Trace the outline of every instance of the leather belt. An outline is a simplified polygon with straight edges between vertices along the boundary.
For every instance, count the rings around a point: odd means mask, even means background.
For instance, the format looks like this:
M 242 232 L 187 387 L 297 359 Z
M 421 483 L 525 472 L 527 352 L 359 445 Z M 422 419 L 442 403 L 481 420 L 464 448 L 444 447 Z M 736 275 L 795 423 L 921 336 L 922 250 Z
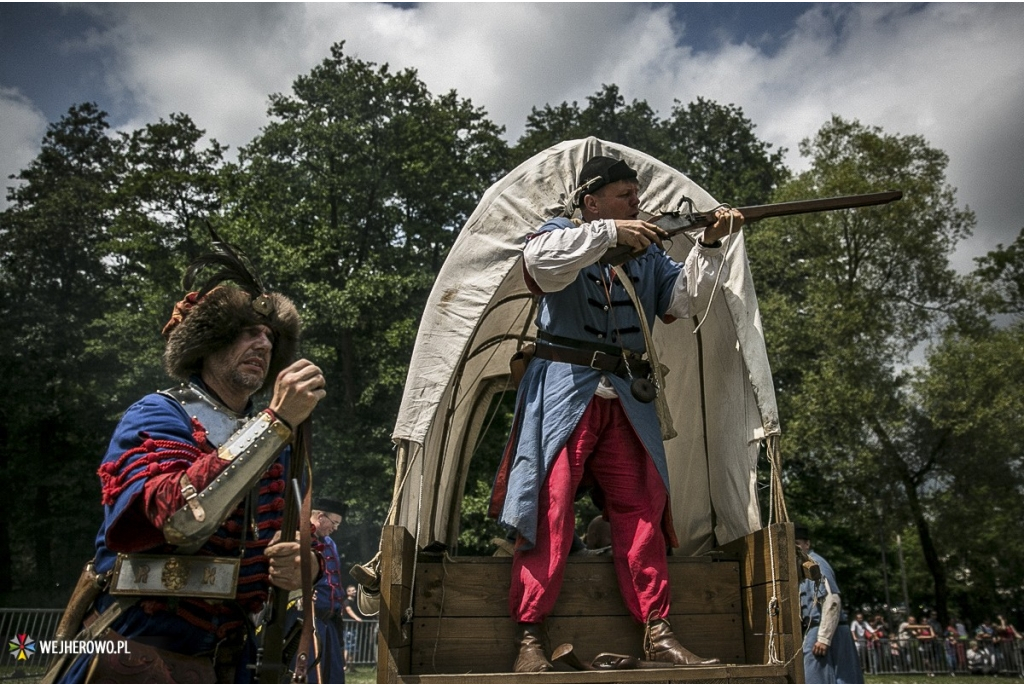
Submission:
M 558 347 L 540 342 L 536 347 L 534 356 L 551 361 L 573 364 L 592 368 L 624 377 L 645 378 L 650 374 L 650 364 L 645 360 L 634 357 L 628 359 L 620 354 L 612 354 L 599 350 L 578 349 L 563 347 Z
M 632 358 L 641 358 L 644 353 L 623 348 L 619 346 L 591 340 L 585 341 L 553 334 L 542 330 L 537 330 L 537 340 L 554 346 L 585 350 L 586 351 L 600 351 L 610 355 L 617 356 L 623 354 L 623 351 Z

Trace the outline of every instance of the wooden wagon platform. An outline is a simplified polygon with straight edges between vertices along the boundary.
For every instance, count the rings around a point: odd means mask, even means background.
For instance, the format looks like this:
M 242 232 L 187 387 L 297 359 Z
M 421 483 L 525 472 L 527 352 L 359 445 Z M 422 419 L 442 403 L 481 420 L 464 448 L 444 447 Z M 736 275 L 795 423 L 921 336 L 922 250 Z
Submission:
M 509 558 L 416 555 L 412 537 L 405 528 L 393 526 L 383 531 L 378 682 L 427 683 L 456 683 L 803 682 L 797 566 L 791 524 L 776 524 L 699 557 L 669 557 L 673 597 L 670 623 L 683 644 L 701 656 L 718 657 L 723 664 L 708 667 L 515 674 L 507 672 L 516 658 L 515 625 L 509 618 L 507 602 L 511 563 Z M 551 647 L 570 642 L 585 663 L 602 651 L 640 656 L 643 631 L 630 617 L 619 595 L 611 556 L 569 558 L 560 599 L 547 623 Z M 773 594 L 778 599 L 769 621 L 769 608 Z M 769 645 L 774 644 L 774 663 Z

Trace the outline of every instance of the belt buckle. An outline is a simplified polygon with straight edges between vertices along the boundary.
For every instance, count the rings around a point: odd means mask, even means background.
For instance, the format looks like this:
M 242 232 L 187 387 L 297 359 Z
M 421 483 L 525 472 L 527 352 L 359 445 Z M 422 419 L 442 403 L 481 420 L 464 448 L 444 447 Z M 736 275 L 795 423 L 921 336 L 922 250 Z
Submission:
M 597 366 L 598 354 L 602 354 L 599 350 L 595 350 L 592 357 L 590 364 L 590 368 L 598 370 L 603 370 L 602 368 Z

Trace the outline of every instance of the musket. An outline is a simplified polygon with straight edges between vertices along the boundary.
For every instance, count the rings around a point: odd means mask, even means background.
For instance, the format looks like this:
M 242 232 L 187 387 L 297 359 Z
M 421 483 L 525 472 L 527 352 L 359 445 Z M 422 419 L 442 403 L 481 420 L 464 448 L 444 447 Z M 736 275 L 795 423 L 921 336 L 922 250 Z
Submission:
M 269 618 L 263 627 L 263 640 L 260 646 L 254 676 L 256 682 L 305 682 L 305 671 L 308 648 L 297 656 L 294 673 L 291 668 L 291 660 L 297 649 L 301 651 L 311 632 L 312 620 L 309 593 L 304 591 L 303 602 L 303 617 L 298 624 L 302 636 L 298 640 L 294 629 L 287 634 L 284 630 L 287 613 L 289 593 L 280 588 L 274 587 L 272 593 Z M 304 464 L 308 462 L 310 419 L 306 419 L 294 432 L 287 482 L 293 486 L 286 489 L 281 529 L 281 541 L 289 539 L 298 531 L 300 540 L 300 553 L 302 557 L 302 576 L 304 588 L 309 583 L 308 554 L 310 547 L 308 536 L 309 517 L 308 506 L 308 493 L 304 498 L 297 483 Z
M 746 225 L 765 218 L 812 213 L 886 204 L 902 198 L 902 191 L 887 191 L 867 194 L 841 196 L 821 199 L 803 200 L 771 204 L 757 205 L 734 208 L 742 213 Z M 698 230 L 713 225 L 716 221 L 714 211 L 706 212 L 694 212 L 671 211 L 661 213 L 648 221 L 655 222 L 663 218 L 670 217 L 680 219 L 683 224 L 666 230 L 670 238 L 682 232 Z M 607 264 L 618 265 L 642 254 L 625 245 L 619 245 L 609 249 L 600 261 Z

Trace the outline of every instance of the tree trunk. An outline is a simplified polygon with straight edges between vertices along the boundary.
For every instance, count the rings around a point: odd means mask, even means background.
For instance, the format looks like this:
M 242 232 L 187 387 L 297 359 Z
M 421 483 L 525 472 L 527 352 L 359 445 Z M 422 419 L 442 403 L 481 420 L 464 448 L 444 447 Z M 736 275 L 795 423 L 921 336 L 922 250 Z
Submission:
M 944 625 L 948 618 L 948 591 L 945 570 L 934 544 L 926 518 L 915 487 L 905 480 L 903 485 L 907 490 L 908 500 L 920 541 L 924 557 L 934 581 L 935 606 L 939 619 Z
M 882 445 L 885 457 L 893 466 L 906 493 L 908 504 L 920 541 L 923 555 L 934 582 L 934 602 L 940 621 L 945 622 L 948 617 L 948 590 L 945 570 L 934 544 L 917 490 L 917 486 L 922 474 L 912 474 L 898 449 L 877 417 L 872 417 L 870 421 L 872 429 Z

